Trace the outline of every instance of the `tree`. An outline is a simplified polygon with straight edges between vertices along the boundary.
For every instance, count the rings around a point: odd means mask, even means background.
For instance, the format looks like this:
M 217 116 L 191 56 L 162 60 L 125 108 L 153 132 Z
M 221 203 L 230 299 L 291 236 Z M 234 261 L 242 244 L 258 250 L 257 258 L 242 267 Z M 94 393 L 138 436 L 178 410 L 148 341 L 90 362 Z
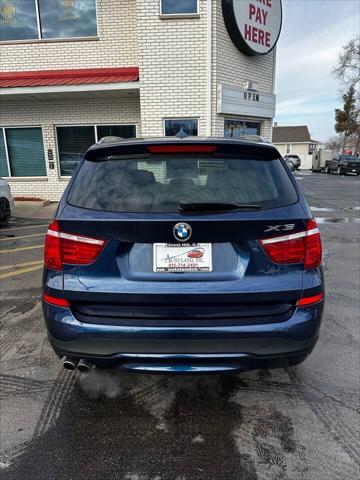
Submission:
M 343 140 L 342 136 L 338 134 L 338 135 L 331 136 L 325 143 L 325 148 L 328 150 L 340 151 L 341 149 L 343 144 Z
M 343 96 L 343 100 L 344 104 L 343 109 L 335 109 L 335 131 L 338 133 L 343 133 L 343 148 L 344 148 L 348 135 L 357 134 L 359 139 L 360 134 L 359 115 L 359 111 L 356 104 L 355 88 L 352 84 L 348 90 Z
M 356 88 L 360 85 L 360 36 L 349 41 L 343 48 L 339 56 L 338 62 L 336 66 L 333 70 L 333 72 L 337 78 L 344 82 L 345 86 L 348 87 L 352 85 Z

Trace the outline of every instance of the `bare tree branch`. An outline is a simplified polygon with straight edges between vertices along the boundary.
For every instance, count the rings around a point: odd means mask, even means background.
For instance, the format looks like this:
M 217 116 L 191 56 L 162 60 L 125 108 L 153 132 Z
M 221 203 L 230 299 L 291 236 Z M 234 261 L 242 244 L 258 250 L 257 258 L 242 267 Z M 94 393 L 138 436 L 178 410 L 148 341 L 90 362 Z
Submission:
M 344 82 L 345 86 L 354 86 L 357 90 L 360 84 L 360 36 L 349 41 L 343 48 L 341 52 L 336 66 L 333 70 L 333 73 L 336 77 Z

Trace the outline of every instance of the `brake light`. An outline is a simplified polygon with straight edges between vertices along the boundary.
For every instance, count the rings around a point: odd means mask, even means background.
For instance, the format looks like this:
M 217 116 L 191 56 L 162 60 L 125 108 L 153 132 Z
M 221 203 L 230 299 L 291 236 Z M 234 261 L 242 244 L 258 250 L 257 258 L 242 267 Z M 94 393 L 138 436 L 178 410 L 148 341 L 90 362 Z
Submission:
M 308 220 L 306 230 L 298 233 L 264 239 L 259 242 L 272 261 L 279 264 L 286 264 L 303 263 L 305 269 L 316 268 L 321 264 L 322 258 L 322 248 L 319 230 L 315 219 Z
M 148 145 L 148 151 L 155 154 L 168 153 L 211 153 L 217 150 L 215 145 Z
M 315 295 L 314 296 L 301 298 L 297 301 L 296 306 L 299 307 L 307 306 L 312 305 L 318 303 L 323 300 L 324 296 L 323 292 L 319 294 Z
M 68 300 L 63 298 L 54 297 L 47 294 L 43 294 L 43 300 L 48 303 L 56 306 L 65 307 L 69 307 L 70 305 Z
M 102 250 L 106 242 L 105 240 L 79 235 L 62 232 L 60 230 L 59 221 L 53 220 L 50 225 L 45 238 L 45 251 L 44 256 L 45 266 L 51 269 L 58 270 L 62 270 L 64 264 L 87 265 L 94 262 Z

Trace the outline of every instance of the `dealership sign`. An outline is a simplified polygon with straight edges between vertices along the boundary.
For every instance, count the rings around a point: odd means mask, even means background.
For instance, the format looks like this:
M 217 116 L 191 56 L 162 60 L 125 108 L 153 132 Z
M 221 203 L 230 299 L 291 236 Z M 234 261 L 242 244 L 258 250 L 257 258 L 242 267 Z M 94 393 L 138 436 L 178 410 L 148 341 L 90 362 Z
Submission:
M 230 37 L 237 48 L 246 55 L 263 55 L 269 53 L 275 46 L 277 42 L 281 31 L 282 19 L 282 7 L 281 0 L 222 0 L 222 7 L 225 24 Z

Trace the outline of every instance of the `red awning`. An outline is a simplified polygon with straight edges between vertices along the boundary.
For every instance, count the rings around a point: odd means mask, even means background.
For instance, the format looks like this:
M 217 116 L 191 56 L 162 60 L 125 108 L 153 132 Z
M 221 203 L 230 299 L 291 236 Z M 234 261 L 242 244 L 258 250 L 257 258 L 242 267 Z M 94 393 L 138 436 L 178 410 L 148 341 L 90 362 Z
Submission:
M 84 69 L 62 70 L 36 71 L 6 72 L 0 73 L 0 88 L 32 87 L 39 86 L 79 85 L 86 84 L 102 84 L 128 82 L 134 82 L 139 80 L 139 71 L 138 67 L 125 67 L 121 68 L 102 68 Z

